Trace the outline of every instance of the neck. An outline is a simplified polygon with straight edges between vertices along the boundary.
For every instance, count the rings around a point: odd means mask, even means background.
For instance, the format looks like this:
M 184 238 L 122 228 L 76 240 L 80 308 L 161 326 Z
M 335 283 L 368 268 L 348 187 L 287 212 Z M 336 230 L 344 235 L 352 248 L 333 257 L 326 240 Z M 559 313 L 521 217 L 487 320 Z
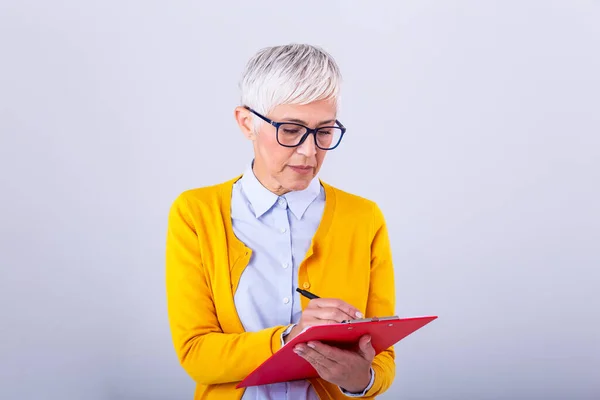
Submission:
M 291 191 L 286 189 L 260 167 L 260 165 L 253 161 L 252 170 L 258 181 L 268 190 L 273 193 L 279 196 L 283 195 Z

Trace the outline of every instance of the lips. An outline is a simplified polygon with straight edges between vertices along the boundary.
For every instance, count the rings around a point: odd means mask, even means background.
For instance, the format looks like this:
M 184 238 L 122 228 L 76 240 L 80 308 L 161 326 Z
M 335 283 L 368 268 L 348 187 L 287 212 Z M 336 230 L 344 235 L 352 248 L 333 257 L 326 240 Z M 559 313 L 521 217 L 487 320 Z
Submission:
M 315 167 L 309 166 L 305 166 L 301 165 L 295 166 L 290 165 L 289 167 L 296 172 L 302 174 L 307 174 L 312 172 L 314 168 Z
M 310 170 L 308 169 L 312 169 L 315 167 L 310 166 L 294 165 L 290 165 L 290 167 L 300 169 L 305 169 Z

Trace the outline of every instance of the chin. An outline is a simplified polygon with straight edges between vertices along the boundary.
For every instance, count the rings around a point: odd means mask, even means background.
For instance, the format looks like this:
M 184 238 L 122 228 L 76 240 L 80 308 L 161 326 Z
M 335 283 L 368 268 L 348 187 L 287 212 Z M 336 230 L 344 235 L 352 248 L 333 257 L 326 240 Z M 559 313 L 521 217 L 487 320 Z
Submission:
M 286 190 L 293 191 L 300 191 L 306 189 L 310 185 L 311 181 L 315 178 L 316 174 L 314 169 L 309 174 L 297 173 L 289 168 L 284 175 L 280 177 L 283 178 L 280 182 Z
M 286 186 L 288 190 L 295 191 L 300 191 L 306 189 L 309 185 L 312 179 L 312 177 L 308 178 L 307 176 L 307 178 L 290 180 L 289 182 Z

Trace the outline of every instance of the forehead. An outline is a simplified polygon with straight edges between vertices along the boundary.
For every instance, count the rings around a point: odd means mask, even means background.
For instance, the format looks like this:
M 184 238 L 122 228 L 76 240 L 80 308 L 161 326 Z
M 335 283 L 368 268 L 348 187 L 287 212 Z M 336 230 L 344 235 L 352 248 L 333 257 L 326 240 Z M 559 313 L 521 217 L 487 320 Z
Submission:
M 337 114 L 337 106 L 334 100 L 321 100 L 306 104 L 301 105 L 295 104 L 287 104 L 276 106 L 270 114 L 271 118 L 278 121 L 285 121 L 309 124 L 318 124 L 328 122 L 334 122 Z

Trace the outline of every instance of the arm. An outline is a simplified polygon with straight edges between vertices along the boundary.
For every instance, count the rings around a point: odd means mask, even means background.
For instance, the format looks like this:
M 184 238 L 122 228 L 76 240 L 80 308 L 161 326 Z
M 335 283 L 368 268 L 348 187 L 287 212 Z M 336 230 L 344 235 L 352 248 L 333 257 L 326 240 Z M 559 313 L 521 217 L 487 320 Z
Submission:
M 376 356 L 369 337 L 365 335 L 358 341 L 358 351 L 344 350 L 318 341 L 297 344 L 294 348 L 295 352 L 313 365 L 322 379 L 337 386 L 347 397 L 367 397 L 371 398 L 381 394 L 389 388 L 395 376 L 395 364 L 393 347 L 385 350 Z M 366 308 L 367 317 L 394 315 L 395 306 L 393 268 L 388 237 L 383 217 L 379 209 L 375 206 L 373 230 L 373 239 L 371 245 L 371 257 L 369 291 Z M 316 300 L 311 300 L 310 304 Z
M 184 197 L 180 196 L 173 205 L 169 213 L 166 253 L 166 273 L 168 316 L 175 350 L 182 366 L 189 375 L 198 383 L 206 385 L 235 382 L 240 381 L 256 367 L 281 347 L 281 335 L 287 327 L 279 326 L 255 332 L 235 333 L 222 333 L 212 296 L 211 282 L 201 262 L 201 257 L 196 228 L 190 214 L 188 204 Z
M 382 213 L 378 206 L 374 204 L 374 237 L 371 248 L 371 270 L 369 296 L 366 311 L 366 317 L 395 315 L 395 287 L 391 248 L 386 224 Z M 390 387 L 395 377 L 395 354 L 392 346 L 376 356 L 372 364 L 374 375 L 373 385 L 364 395 L 368 397 L 380 395 Z

